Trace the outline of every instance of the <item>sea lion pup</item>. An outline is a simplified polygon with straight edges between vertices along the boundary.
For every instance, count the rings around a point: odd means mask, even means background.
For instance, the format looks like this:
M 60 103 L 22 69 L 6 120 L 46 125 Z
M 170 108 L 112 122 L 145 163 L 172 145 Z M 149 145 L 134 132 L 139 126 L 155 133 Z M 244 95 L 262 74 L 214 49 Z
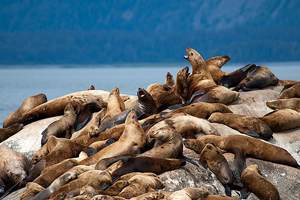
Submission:
M 185 188 L 178 191 L 173 192 L 167 199 L 168 200 L 196 200 L 202 197 L 206 197 L 210 194 L 208 190 L 206 188 L 202 187 L 198 188 Z
M 73 105 L 70 102 L 65 108 L 63 117 L 56 121 L 55 121 L 48 126 L 41 134 L 42 134 L 41 145 L 43 146 L 48 140 L 50 136 L 61 137 L 59 138 L 63 137 L 70 138 L 73 132 L 73 129 L 76 118 L 76 116 Z
M 274 110 L 279 109 L 288 108 L 294 110 L 298 112 L 300 112 L 300 98 L 289 98 L 287 99 L 281 99 L 273 100 L 266 102 L 266 105 L 270 108 Z
M 231 196 L 231 188 L 233 184 L 233 174 L 231 170 L 227 161 L 223 155 L 214 145 L 210 144 L 206 144 L 200 154 L 200 161 L 204 166 L 208 166 L 209 169 L 214 173 L 225 188 L 225 192 L 227 196 Z
M 108 146 L 100 151 L 94 155 L 80 162 L 81 165 L 90 165 L 95 164 L 100 160 L 104 158 L 110 157 L 127 154 L 138 153 L 144 148 L 146 141 L 145 133 L 144 133 L 143 129 L 138 121 L 137 117 L 136 112 L 135 110 L 131 110 L 127 116 L 126 118 L 124 131 L 118 141 Z
M 209 135 L 205 135 L 200 137 L 196 139 L 189 139 L 184 141 L 184 145 L 188 148 L 193 149 L 193 147 L 202 148 L 208 143 L 213 143 L 219 148 L 228 152 L 235 154 L 235 159 L 239 171 L 241 175 L 241 173 L 245 167 L 245 157 L 251 157 L 280 164 L 282 164 L 297 168 L 299 168 L 299 165 L 293 156 L 289 152 L 284 149 L 258 139 L 242 135 L 238 135 L 234 134 L 234 135 L 219 136 Z M 195 144 L 192 143 L 199 143 Z
M 31 160 L 31 164 L 35 164 L 42 159 L 45 158 L 46 163 L 46 167 L 60 162 L 67 158 L 70 158 L 78 156 L 81 151 L 84 151 L 89 156 L 93 155 L 96 153 L 95 149 L 78 144 L 68 139 L 62 138 L 57 138 L 54 136 L 50 136 L 50 137 L 47 143 L 40 148 L 35 154 Z
M 16 185 L 19 188 L 25 186 L 26 182 L 27 175 L 29 171 L 30 165 L 29 160 L 21 153 L 15 151 L 11 149 L 5 144 L 1 144 L 0 149 L 0 195 L 2 195 L 5 191 L 10 190 L 15 190 Z
M 5 140 L 18 132 L 23 128 L 23 125 L 21 124 L 16 123 L 14 124 L 9 126 L 5 128 L 0 128 L 0 142 L 4 141 Z
M 173 76 L 170 72 L 167 72 L 165 80 L 165 85 L 170 86 L 170 87 L 175 85 L 175 82 Z
M 269 126 L 263 121 L 257 118 L 251 116 L 235 114 L 236 113 L 218 113 L 216 112 L 211 114 L 208 120 L 210 122 L 215 123 L 219 123 L 224 124 L 232 128 L 237 130 L 241 133 L 257 138 L 262 138 L 260 139 L 268 140 L 272 138 L 273 133 Z
M 138 100 L 135 103 L 132 108 L 128 109 L 127 109 L 111 118 L 108 119 L 102 122 L 99 128 L 101 133 L 102 132 L 106 131 L 105 130 L 117 125 L 120 124 L 124 123 L 126 119 L 126 117 L 131 110 L 135 110 L 138 119 L 142 119 L 154 114 L 158 113 L 158 111 L 155 102 L 152 97 L 145 89 L 141 88 L 140 87 L 137 91 Z
M 3 123 L 3 128 L 9 127 L 9 126 L 14 124 L 18 122 L 19 118 L 22 117 L 23 114 L 40 105 L 46 102 L 47 102 L 47 98 L 45 94 L 41 93 L 36 95 L 27 97 L 23 102 L 19 108 L 6 117 Z
M 167 86 L 162 84 L 158 84 L 156 83 L 152 84 L 147 87 L 147 91 L 153 98 L 156 104 L 156 106 L 159 112 L 160 112 L 169 107 L 170 106 L 177 104 L 185 104 L 186 102 L 187 95 L 188 89 L 188 85 L 187 78 L 189 74 L 188 72 L 189 68 L 185 67 L 182 69 L 177 73 L 175 85 L 172 87 Z
M 233 90 L 235 91 L 239 91 L 240 89 L 244 91 L 250 91 L 254 89 L 261 89 L 267 86 L 271 86 L 279 84 L 278 83 L 278 79 L 268 67 L 264 66 L 258 66 L 258 69 L 249 76 L 248 76 L 241 81 Z
M 228 88 L 234 87 L 238 85 L 243 79 L 249 76 L 255 72 L 258 68 L 259 67 L 252 63 L 250 63 L 245 66 L 234 71 L 229 74 L 225 75 L 222 76 L 219 81 L 218 84 Z
M 259 119 L 263 121 L 270 127 L 272 131 L 277 132 L 291 129 L 296 128 L 300 126 L 300 113 L 294 110 L 286 108 L 287 109 L 281 109 L 271 112 L 260 118 Z
M 262 200 L 266 200 L 271 199 L 278 200 L 281 198 L 277 189 L 274 185 L 261 175 L 259 173 L 258 166 L 255 164 L 249 166 L 242 172 L 241 179 L 246 190 L 249 190 L 255 194 L 258 198 Z M 243 199 L 247 198 L 249 194 L 250 193 L 246 194 L 244 190 L 242 190 L 241 194 Z
M 300 82 L 298 82 L 298 83 L 286 85 L 281 92 L 278 98 L 281 99 L 296 98 L 300 98 Z
M 42 104 L 23 114 L 21 118 L 17 122 L 25 125 L 38 120 L 50 117 L 56 116 L 63 115 L 64 108 L 65 108 L 68 103 L 72 103 L 72 106 L 73 104 L 75 110 L 79 111 L 82 106 L 89 103 L 93 103 L 97 104 L 100 109 L 106 107 L 109 93 L 110 92 L 98 90 L 87 90 L 85 91 L 77 92 L 66 95 L 52 100 Z M 130 95 L 121 95 L 121 96 L 124 100 L 130 98 Z
M 120 113 L 125 110 L 125 105 L 123 100 L 120 95 L 119 88 L 117 87 L 115 87 L 110 93 L 108 98 L 107 109 L 106 115 L 101 119 L 101 122 L 105 121 L 105 120 L 114 116 Z
M 233 113 L 232 112 L 226 105 L 219 103 L 211 103 L 201 102 L 197 102 L 190 105 L 175 109 L 163 115 L 163 117 L 170 117 L 178 113 L 184 113 L 197 117 L 201 118 L 208 119 L 211 114 L 215 112 L 229 113 Z
M 192 66 L 192 74 L 189 75 L 187 81 L 188 79 L 188 88 L 189 86 L 187 99 L 190 99 L 193 94 L 197 91 L 201 89 L 213 86 L 217 85 L 216 84 L 207 68 L 205 63 L 201 55 L 195 50 L 188 47 L 189 48 L 186 48 L 187 55 L 183 57 L 188 60 Z
M 219 56 L 213 57 L 205 61 L 206 66 L 212 77 L 215 83 L 218 84 L 221 77 L 225 75 L 227 75 L 230 73 L 221 70 L 222 66 L 226 64 L 230 59 L 230 57 L 226 55 L 222 56 Z

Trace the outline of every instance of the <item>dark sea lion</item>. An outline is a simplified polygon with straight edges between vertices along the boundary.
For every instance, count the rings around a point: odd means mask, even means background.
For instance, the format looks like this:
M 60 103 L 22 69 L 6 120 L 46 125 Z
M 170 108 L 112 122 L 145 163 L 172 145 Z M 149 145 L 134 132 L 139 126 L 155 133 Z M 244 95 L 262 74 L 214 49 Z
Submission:
M 225 75 L 227 75 L 230 73 L 221 70 L 222 66 L 226 64 L 230 59 L 230 57 L 226 55 L 222 56 L 219 56 L 213 57 L 205 61 L 206 66 L 216 84 L 218 84 L 221 77 Z
M 228 88 L 234 87 L 238 85 L 243 79 L 253 74 L 258 68 L 259 67 L 252 63 L 251 63 L 247 65 L 230 73 L 231 74 L 224 75 L 221 77 L 218 83 L 218 84 Z
M 278 98 L 281 99 L 296 98 L 300 98 L 300 82 L 298 82 L 298 83 L 286 85 L 281 92 Z
M 173 76 L 170 72 L 167 72 L 165 80 L 165 85 L 171 86 L 175 85 L 175 82 Z
M 163 117 L 169 117 L 174 115 L 175 114 L 180 113 L 184 113 L 197 117 L 201 118 L 208 119 L 211 114 L 215 112 L 229 113 L 233 113 L 232 112 L 226 105 L 219 103 L 211 103 L 201 102 L 197 102 L 190 105 L 175 109 L 163 115 Z
M 290 98 L 286 99 L 281 99 L 273 100 L 266 102 L 266 105 L 270 108 L 276 110 L 274 109 L 279 109 L 288 108 L 294 110 L 298 112 L 300 112 L 300 98 Z
M 137 115 L 138 119 L 142 119 L 154 114 L 158 113 L 158 111 L 155 102 L 152 97 L 145 89 L 141 88 L 140 87 L 137 91 L 138 100 L 135 103 L 130 109 L 127 109 L 111 118 L 106 120 L 102 122 L 99 128 L 101 132 L 106 131 L 105 130 L 119 124 L 125 123 L 126 117 L 131 110 L 135 110 Z
M 30 163 L 28 159 L 21 153 L 15 151 L 11 149 L 5 144 L 1 144 L 0 149 L 0 195 L 1 195 L 6 191 L 11 189 L 13 190 L 18 189 L 14 186 L 16 186 L 19 188 L 24 187 L 26 183 L 26 179 L 30 168 Z
M 94 85 L 92 85 L 86 90 L 95 90 L 95 89 Z
M 248 76 L 241 81 L 233 90 L 235 91 L 239 91 L 240 89 L 244 91 L 249 91 L 255 89 L 261 89 L 267 86 L 273 86 L 278 84 L 278 79 L 268 67 L 262 66 L 258 66 L 258 69 L 249 76 Z
M 81 165 L 90 165 L 95 164 L 100 160 L 104 158 L 122 155 L 136 153 L 140 153 L 144 147 L 146 142 L 146 138 L 143 129 L 138 121 L 137 116 L 135 110 L 131 110 L 127 117 L 126 118 L 124 131 L 118 141 L 106 147 L 94 155 L 80 162 Z
M 74 131 L 78 131 L 82 129 L 91 119 L 94 112 L 98 112 L 104 108 L 100 108 L 99 105 L 93 102 L 85 104 L 84 104 L 78 109 L 80 110 L 76 110 L 76 120 L 74 124 Z
M 261 175 L 259 173 L 258 166 L 255 164 L 249 166 L 245 169 L 244 170 L 241 175 L 241 181 L 243 182 L 244 188 L 254 193 L 259 199 L 264 200 L 272 199 L 273 200 L 278 200 L 281 198 L 277 189 L 274 185 Z M 248 194 L 246 196 L 243 189 L 241 194 L 243 199 L 247 199 Z
M 300 113 L 294 110 L 286 108 L 287 109 L 280 109 L 267 114 L 264 117 L 258 118 L 263 121 L 270 127 L 272 131 L 277 132 L 291 129 L 296 128 L 300 126 Z
M 240 175 L 245 167 L 245 157 L 251 157 L 280 164 L 282 164 L 297 168 L 299 168 L 299 165 L 293 156 L 289 152 L 282 148 L 260 140 L 258 139 L 246 136 L 233 134 L 235 135 L 218 136 L 210 135 L 202 136 L 197 139 L 189 139 L 184 141 L 184 145 L 188 148 L 194 149 L 193 147 L 200 149 L 204 147 L 208 143 L 213 143 L 219 148 L 228 152 L 235 154 L 235 160 L 240 173 Z M 197 142 L 199 144 L 193 144 Z
M 20 131 L 23 127 L 23 125 L 21 124 L 16 123 L 16 124 L 11 125 L 5 128 L 0 128 L 0 143 L 13 135 Z
M 260 139 L 268 140 L 272 138 L 273 133 L 269 126 L 263 121 L 255 117 L 245 115 L 241 115 L 233 113 L 219 113 L 215 112 L 217 113 L 212 113 L 208 120 L 209 121 L 213 123 L 219 123 L 224 124 L 232 128 L 237 130 L 241 133 L 257 138 L 262 138 Z
M 187 99 L 190 99 L 193 94 L 197 91 L 204 88 L 210 87 L 216 85 L 210 73 L 207 68 L 205 63 L 201 55 L 195 50 L 188 47 L 189 48 L 186 48 L 187 55 L 183 57 L 186 59 L 191 63 L 192 67 L 192 74 L 189 75 L 188 79 L 188 83 L 189 87 Z
M 19 118 L 22 117 L 23 114 L 40 105 L 46 102 L 47 102 L 47 98 L 45 94 L 44 94 L 41 93 L 36 95 L 27 97 L 23 102 L 21 106 L 16 110 L 11 113 L 11 114 L 7 116 L 3 123 L 3 128 L 9 127 L 9 126 L 14 124 L 18 122 Z
M 227 161 L 223 155 L 214 145 L 210 144 L 206 144 L 204 148 L 202 150 L 200 154 L 200 161 L 203 165 L 207 165 L 210 170 L 216 175 L 220 182 L 224 185 L 225 189 L 225 192 L 227 196 L 231 196 L 231 189 L 233 182 L 233 174 L 231 170 Z
M 73 105 L 70 102 L 65 108 L 63 117 L 56 121 L 55 121 L 48 126 L 42 133 L 41 145 L 44 145 L 48 140 L 50 136 L 70 138 L 73 132 L 73 129 L 76 118 L 76 116 Z

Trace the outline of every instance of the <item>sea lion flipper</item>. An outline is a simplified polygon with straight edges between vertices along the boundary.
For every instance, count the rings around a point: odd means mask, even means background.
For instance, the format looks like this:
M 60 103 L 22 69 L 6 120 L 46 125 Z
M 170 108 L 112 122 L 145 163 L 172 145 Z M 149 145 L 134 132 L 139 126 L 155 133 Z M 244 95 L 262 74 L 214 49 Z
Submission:
M 251 192 L 246 188 L 245 187 L 240 191 L 241 193 L 241 198 L 243 199 L 247 199 Z
M 77 114 L 75 123 L 74 124 L 74 131 L 78 131 L 84 127 L 90 120 L 92 115 L 92 113 L 88 112 L 83 112 L 82 110 Z
M 204 88 L 204 89 L 199 90 L 194 93 L 193 94 L 190 99 L 189 99 L 187 103 L 188 105 L 192 103 L 194 98 L 198 96 L 202 96 L 208 92 L 210 90 L 208 88 Z
M 260 134 L 259 134 L 255 131 L 249 127 L 243 127 L 241 131 L 246 134 L 252 137 L 257 138 L 262 138 Z
M 107 139 L 105 143 L 105 147 L 106 147 L 116 142 L 118 140 L 112 139 L 114 138 L 110 138 L 108 139 Z
M 232 190 L 230 186 L 227 184 L 228 185 L 224 185 L 225 190 L 225 194 L 230 197 L 231 197 L 231 190 Z
M 241 68 L 242 71 L 244 72 L 248 70 L 252 67 L 256 66 L 257 67 L 254 63 L 251 63 Z
M 238 151 L 236 151 L 234 157 L 234 161 L 237 167 L 239 174 L 241 175 L 243 171 L 245 168 L 245 157 L 244 153 L 240 150 Z
M 183 155 L 179 156 L 178 155 L 178 159 L 181 159 L 186 161 L 196 166 L 197 167 L 199 167 L 199 165 L 191 159 L 187 157 L 186 157 Z

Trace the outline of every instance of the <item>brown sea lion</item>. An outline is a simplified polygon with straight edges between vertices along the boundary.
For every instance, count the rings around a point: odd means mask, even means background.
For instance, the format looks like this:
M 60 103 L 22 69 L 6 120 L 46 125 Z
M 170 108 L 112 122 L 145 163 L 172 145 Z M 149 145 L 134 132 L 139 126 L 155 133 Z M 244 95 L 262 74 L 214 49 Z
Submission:
M 11 149 L 5 144 L 1 144 L 0 149 L 0 194 L 2 197 L 2 194 L 6 191 L 10 189 L 14 190 L 18 188 L 24 187 L 26 183 L 26 179 L 30 168 L 30 164 L 28 159 L 21 153 L 15 151 Z
M 280 80 L 280 78 L 277 85 L 280 86 L 284 86 L 297 83 L 300 81 L 292 80 Z
M 173 76 L 170 72 L 167 72 L 165 80 L 165 85 L 170 86 L 176 85 L 175 84 L 175 82 Z
M 262 138 L 260 139 L 268 140 L 272 138 L 273 133 L 269 126 L 263 121 L 255 117 L 245 115 L 241 115 L 233 113 L 222 113 L 214 112 L 216 113 L 212 113 L 208 120 L 209 121 L 213 123 L 219 123 L 224 124 L 232 128 L 237 130 L 241 133 L 257 138 Z
M 221 70 L 222 66 L 226 64 L 230 59 L 229 56 L 225 55 L 223 56 L 219 56 L 213 57 L 205 61 L 206 66 L 216 84 L 218 84 L 221 77 L 228 74 L 230 73 Z
M 41 93 L 36 95 L 27 97 L 23 102 L 21 106 L 16 110 L 11 113 L 11 114 L 7 116 L 3 123 L 3 128 L 9 127 L 11 125 L 16 123 L 23 114 L 40 105 L 46 102 L 47 102 L 47 98 L 45 94 L 44 94 Z
M 117 142 L 114 143 L 108 146 L 100 151 L 94 155 L 80 162 L 80 164 L 85 165 L 89 165 L 96 164 L 100 159 L 121 155 L 134 153 L 138 153 L 144 148 L 146 141 L 145 133 L 144 133 L 143 129 L 139 123 L 137 117 L 135 110 L 131 110 L 127 117 L 126 116 L 125 127 L 123 133 Z
M 245 157 L 251 157 L 280 164 L 288 165 L 289 166 L 299 168 L 299 165 L 293 156 L 289 152 L 282 148 L 260 140 L 258 139 L 246 136 L 233 134 L 235 135 L 218 136 L 210 135 L 201 136 L 197 139 L 189 139 L 184 141 L 184 145 L 188 148 L 193 149 L 193 147 L 199 148 L 198 150 L 203 148 L 207 143 L 213 143 L 219 148 L 228 152 L 235 154 L 235 160 L 238 166 L 237 165 L 240 175 L 245 167 Z M 199 144 L 193 144 L 197 142 Z
M 300 126 L 300 113 L 294 110 L 286 108 L 287 109 L 281 109 L 271 112 L 260 118 L 259 119 L 266 123 L 271 129 L 272 131 L 277 132 L 291 129 L 296 128 Z
M 163 117 L 169 117 L 174 115 L 175 114 L 180 113 L 184 113 L 197 117 L 201 118 L 208 119 L 211 114 L 215 112 L 229 113 L 233 113 L 232 112 L 226 105 L 219 103 L 210 103 L 202 102 L 198 102 L 190 105 L 175 109 L 163 115 Z
M 286 85 L 281 92 L 278 98 L 281 99 L 296 98 L 300 98 L 300 82 L 296 82 L 298 83 Z
M 132 197 L 131 200 L 140 200 L 153 199 L 157 200 L 162 199 L 164 199 L 165 195 L 164 196 L 164 192 L 160 191 L 153 191 L 155 192 L 151 192 L 145 193 L 135 197 Z
M 42 133 L 41 145 L 44 145 L 48 140 L 50 136 L 70 138 L 73 132 L 73 128 L 76 118 L 76 116 L 73 105 L 70 102 L 65 108 L 63 117 L 56 121 L 55 121 L 48 126 Z
M 225 189 L 225 192 L 227 196 L 231 196 L 231 189 L 233 182 L 233 174 L 231 170 L 227 161 L 223 155 L 214 145 L 210 144 L 206 144 L 204 148 L 202 150 L 200 154 L 200 161 L 203 165 L 207 165 L 210 170 L 216 175 L 220 182 L 224 185 Z
M 256 88 L 257 90 L 257 88 L 261 89 L 267 86 L 273 86 L 278 84 L 278 79 L 268 67 L 264 66 L 258 66 L 257 70 L 250 75 L 243 79 L 233 90 L 235 91 L 239 91 L 240 89 L 244 91 L 250 91 Z
M 206 197 L 210 194 L 208 190 L 206 188 L 202 187 L 198 188 L 185 188 L 174 192 L 166 199 L 171 200 L 196 200 L 202 197 Z
M 213 86 L 217 85 L 216 84 L 207 68 L 205 63 L 201 55 L 195 50 L 188 47 L 189 48 L 186 48 L 187 55 L 183 57 L 186 59 L 191 63 L 192 67 L 192 74 L 189 75 L 188 80 L 188 85 L 189 87 L 187 99 L 190 99 L 193 94 L 197 91 L 201 89 Z
M 92 85 L 86 90 L 95 90 L 95 89 L 94 85 Z
M 244 188 L 254 193 L 259 199 L 263 200 L 267 200 L 271 199 L 274 200 L 278 200 L 281 198 L 277 189 L 274 185 L 261 175 L 259 173 L 258 166 L 255 164 L 249 166 L 245 169 L 244 170 L 241 175 L 241 181 L 243 182 Z M 241 194 L 243 199 L 247 199 L 248 194 L 246 196 L 243 189 Z
M 125 105 L 123 100 L 120 95 L 119 88 L 117 87 L 115 87 L 110 93 L 108 98 L 107 109 L 106 115 L 101 119 L 102 122 L 109 118 L 110 118 L 120 113 L 125 110 Z
M 5 128 L 0 128 L 0 142 L 1 142 L 5 140 L 11 136 L 15 134 L 20 131 L 23 127 L 23 125 L 21 124 L 16 123 L 14 124 L 9 126 Z
M 273 100 L 266 102 L 266 105 L 270 108 L 276 110 L 274 109 L 279 109 L 288 108 L 294 110 L 298 112 L 300 112 L 300 98 L 290 98 L 286 99 L 281 99 Z

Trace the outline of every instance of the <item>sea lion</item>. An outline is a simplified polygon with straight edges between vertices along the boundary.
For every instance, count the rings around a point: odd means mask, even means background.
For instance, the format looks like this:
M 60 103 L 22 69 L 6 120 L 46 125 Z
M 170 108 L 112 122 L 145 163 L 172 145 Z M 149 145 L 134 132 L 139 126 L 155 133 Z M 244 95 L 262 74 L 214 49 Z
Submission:
M 260 139 L 268 140 L 272 138 L 273 133 L 269 126 L 263 121 L 255 117 L 245 115 L 241 115 L 233 113 L 218 113 L 216 112 L 211 114 L 208 120 L 210 122 L 215 123 L 219 123 L 224 124 L 232 128 L 237 130 L 241 133 L 257 138 L 262 138 Z
M 278 84 L 276 85 L 280 86 L 284 86 L 292 84 L 299 83 L 299 81 L 293 80 L 283 80 L 279 79 L 278 82 Z
M 18 122 L 19 118 L 25 113 L 38 106 L 46 102 L 47 102 L 47 98 L 45 94 L 41 93 L 36 95 L 27 97 L 23 102 L 19 108 L 11 113 L 11 114 L 7 116 L 3 123 L 3 128 L 9 127 L 9 126 L 14 124 Z
M 214 145 L 210 144 L 206 144 L 204 148 L 202 150 L 200 154 L 200 161 L 203 165 L 207 165 L 210 170 L 214 173 L 225 188 L 225 192 L 227 196 L 231 196 L 231 189 L 233 182 L 233 174 L 231 170 L 227 161 L 223 155 Z
M 259 67 L 252 63 L 250 63 L 243 67 L 234 71 L 229 74 L 225 75 L 222 76 L 219 81 L 218 84 L 228 88 L 234 87 L 238 85 L 243 79 L 253 74 L 258 68 Z
M 228 152 L 235 154 L 235 160 L 238 166 L 237 165 L 240 175 L 245 167 L 245 158 L 249 156 L 254 158 L 281 164 L 287 165 L 292 167 L 299 168 L 299 165 L 295 159 L 289 152 L 282 148 L 260 140 L 258 139 L 242 135 L 238 135 L 234 134 L 234 135 L 219 136 L 209 135 L 205 135 L 200 137 L 196 139 L 189 139 L 184 141 L 184 145 L 188 148 L 193 149 L 193 147 L 199 148 L 198 150 L 203 148 L 207 143 L 213 143 L 219 148 Z
M 212 77 L 215 83 L 218 84 L 221 77 L 230 73 L 221 70 L 222 66 L 226 64 L 230 59 L 230 57 L 226 55 L 222 56 L 219 56 L 213 57 L 205 61 L 206 66 Z
M 232 112 L 226 105 L 219 103 L 210 103 L 202 102 L 198 102 L 190 105 L 175 109 L 163 115 L 163 117 L 170 117 L 178 113 L 184 113 L 197 117 L 201 118 L 208 119 L 211 114 L 215 112 L 229 113 L 233 113 Z
M 94 85 L 92 85 L 86 90 L 95 90 L 95 89 Z
M 169 72 L 167 72 L 165 80 L 165 85 L 170 86 L 170 87 L 174 85 L 175 85 L 174 79 L 172 74 Z
M 298 83 L 286 85 L 281 92 L 278 98 L 281 99 L 296 98 L 300 98 L 300 82 L 296 82 Z
M 115 87 L 110 93 L 108 98 L 107 109 L 106 115 L 101 119 L 101 122 L 105 121 L 105 120 L 114 116 L 120 113 L 125 110 L 125 105 L 123 100 L 120 95 L 119 88 L 117 87 Z
M 20 196 L 20 200 L 26 199 L 24 200 L 31 199 L 38 193 L 44 190 L 45 188 L 36 183 L 32 182 L 28 182 L 26 185 L 26 190 L 22 192 Z
M 205 63 L 201 55 L 195 50 L 188 47 L 189 48 L 186 48 L 187 55 L 183 57 L 188 60 L 192 66 L 192 74 L 189 75 L 188 80 L 188 86 L 189 86 L 187 99 L 190 99 L 193 94 L 197 91 L 201 89 L 213 86 L 217 85 L 216 84 L 207 68 Z
M 11 136 L 15 134 L 20 131 L 23 127 L 23 125 L 21 124 L 16 123 L 14 124 L 9 126 L 5 128 L 0 128 L 0 142 L 1 142 L 5 140 Z
M 256 88 L 257 90 L 257 88 L 261 89 L 267 86 L 273 86 L 278 84 L 278 79 L 268 67 L 264 66 L 258 66 L 257 70 L 250 75 L 243 79 L 233 90 L 235 91 L 239 91 L 240 89 L 244 91 L 250 91 Z
M 1 144 L 0 149 L 0 195 L 1 195 L 6 191 L 11 189 L 11 188 L 15 190 L 15 185 L 19 188 L 25 186 L 26 182 L 26 180 L 30 167 L 30 163 L 28 159 L 21 153 L 15 151 L 11 149 L 5 144 Z
M 50 136 L 70 138 L 73 132 L 73 128 L 76 118 L 76 116 L 73 105 L 70 102 L 65 108 L 63 117 L 56 121 L 55 121 L 48 126 L 42 133 L 41 145 L 44 145 L 48 140 Z
M 273 100 L 266 102 L 266 105 L 270 108 L 276 110 L 274 109 L 279 109 L 288 108 L 294 110 L 298 112 L 300 112 L 300 98 L 290 98 L 286 99 L 281 99 Z
M 270 127 L 272 131 L 277 132 L 291 129 L 296 128 L 300 126 L 300 113 L 294 110 L 286 108 L 287 109 L 281 109 L 271 112 L 260 118 L 259 119 L 263 121 Z
M 255 194 L 259 199 L 264 200 L 272 199 L 273 200 L 278 200 L 281 198 L 277 189 L 274 185 L 261 175 L 259 173 L 258 166 L 255 164 L 249 166 L 245 169 L 244 170 L 241 175 L 241 181 L 243 182 L 244 188 L 249 190 Z M 243 189 L 241 193 L 243 199 L 247 199 L 248 194 L 246 196 Z
M 127 117 L 126 116 L 125 127 L 123 133 L 117 142 L 114 143 L 108 146 L 100 151 L 94 155 L 80 162 L 81 165 L 89 165 L 96 164 L 100 159 L 121 155 L 134 153 L 138 153 L 144 148 L 146 141 L 145 133 L 144 133 L 143 129 L 139 123 L 137 117 L 136 112 L 135 110 L 131 110 Z
M 72 93 L 52 100 L 42 104 L 23 114 L 23 116 L 17 122 L 25 125 L 38 120 L 50 117 L 56 116 L 63 115 L 64 108 L 65 108 L 68 103 L 72 103 L 72 104 L 77 112 L 84 105 L 92 102 L 98 105 L 100 107 L 98 108 L 103 108 L 107 106 L 107 102 L 109 93 L 107 91 L 95 90 L 86 90 L 88 91 L 84 91 Z M 131 96 L 127 95 L 121 95 L 122 98 L 127 100 Z
M 152 97 L 145 89 L 141 88 L 140 87 L 137 91 L 138 100 L 135 103 L 132 108 L 128 109 L 127 109 L 111 118 L 106 120 L 102 122 L 99 128 L 101 132 L 106 131 L 105 130 L 119 124 L 125 123 L 126 117 L 131 110 L 135 110 L 138 119 L 142 119 L 154 114 L 158 113 L 158 111 L 155 102 Z
M 199 187 L 201 188 L 185 188 L 174 192 L 166 199 L 169 200 L 196 200 L 202 197 L 206 197 L 210 194 L 208 190 L 205 188 L 203 187 Z
M 167 192 L 159 191 L 153 191 L 155 192 L 150 192 L 142 194 L 138 196 L 131 198 L 131 200 L 140 200 L 155 199 L 155 200 L 164 199 L 165 195 L 166 194 L 163 194 Z

